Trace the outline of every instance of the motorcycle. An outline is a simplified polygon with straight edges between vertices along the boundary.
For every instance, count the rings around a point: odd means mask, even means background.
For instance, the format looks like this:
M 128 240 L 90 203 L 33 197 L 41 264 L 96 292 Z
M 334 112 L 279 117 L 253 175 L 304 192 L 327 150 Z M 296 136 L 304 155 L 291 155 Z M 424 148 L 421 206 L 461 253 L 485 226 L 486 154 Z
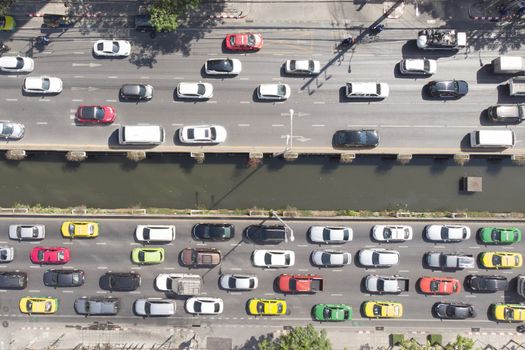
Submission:
M 50 40 L 48 36 L 38 36 L 35 41 L 37 45 L 48 45 L 50 42 Z
M 521 333 L 525 333 L 525 325 L 521 325 L 516 328 L 517 332 Z
M 374 27 L 370 29 L 370 35 L 377 35 L 384 30 L 384 24 L 379 24 Z

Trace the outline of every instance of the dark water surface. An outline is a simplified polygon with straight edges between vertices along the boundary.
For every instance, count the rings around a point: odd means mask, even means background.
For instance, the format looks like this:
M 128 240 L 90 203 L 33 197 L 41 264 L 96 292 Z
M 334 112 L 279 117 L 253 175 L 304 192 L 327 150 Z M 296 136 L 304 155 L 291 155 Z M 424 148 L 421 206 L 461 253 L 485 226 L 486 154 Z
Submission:
M 509 159 L 473 159 L 464 166 L 457 166 L 452 159 L 415 158 L 407 165 L 400 165 L 396 160 L 380 158 L 358 158 L 351 164 L 340 164 L 337 160 L 323 157 L 302 157 L 291 163 L 278 158 L 265 158 L 262 167 L 247 168 L 247 157 L 237 156 L 231 157 L 207 155 L 203 166 L 186 156 L 178 155 L 153 155 L 138 163 L 130 162 L 121 155 L 90 155 L 86 161 L 78 164 L 66 162 L 63 154 L 33 154 L 22 162 L 0 161 L 1 193 L 0 206 L 7 207 L 18 204 L 66 207 L 84 205 L 88 207 L 105 208 L 146 207 L 228 209 L 257 207 L 278 209 L 290 206 L 302 209 L 364 209 L 375 210 L 405 208 L 416 211 L 434 210 L 525 211 L 525 167 L 515 166 Z M 465 175 L 483 177 L 483 193 L 465 194 L 459 190 L 460 178 Z

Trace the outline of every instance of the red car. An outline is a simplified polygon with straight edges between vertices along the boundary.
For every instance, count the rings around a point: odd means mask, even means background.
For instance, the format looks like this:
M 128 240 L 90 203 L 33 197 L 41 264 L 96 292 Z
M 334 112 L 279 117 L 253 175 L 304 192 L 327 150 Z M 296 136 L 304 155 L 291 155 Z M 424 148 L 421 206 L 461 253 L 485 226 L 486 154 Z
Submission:
M 449 295 L 455 293 L 459 293 L 461 289 L 461 284 L 457 279 L 446 277 L 422 277 L 419 281 L 419 287 L 422 292 L 426 294 L 430 294 Z
M 67 263 L 70 259 L 70 249 L 63 247 L 36 247 L 31 250 L 30 257 L 31 261 L 36 264 L 63 264 Z
M 105 105 L 101 106 L 90 106 L 83 105 L 79 106 L 76 114 L 76 118 L 77 122 L 82 123 L 87 123 L 110 124 L 115 120 L 116 116 L 115 110 L 113 107 Z
M 228 34 L 225 39 L 226 43 L 226 47 L 228 50 L 243 51 L 253 51 L 261 49 L 263 44 L 263 39 L 261 34 L 255 33 L 239 33 L 237 34 Z
M 310 275 L 296 275 L 282 274 L 278 277 L 278 281 L 279 289 L 284 293 L 313 293 L 323 290 L 323 284 L 324 280 L 321 276 L 309 274 Z

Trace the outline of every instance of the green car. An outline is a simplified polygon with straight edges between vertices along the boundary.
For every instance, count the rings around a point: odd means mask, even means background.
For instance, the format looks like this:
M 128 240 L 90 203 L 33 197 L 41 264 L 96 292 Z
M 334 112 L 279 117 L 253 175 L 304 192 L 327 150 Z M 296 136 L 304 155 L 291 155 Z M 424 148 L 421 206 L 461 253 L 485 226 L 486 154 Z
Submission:
M 520 242 L 522 238 L 522 234 L 519 228 L 502 228 L 486 227 L 480 229 L 479 234 L 480 239 L 483 243 L 488 244 L 509 244 L 516 243 Z
M 133 263 L 140 264 L 158 264 L 164 261 L 164 248 L 134 248 L 132 251 L 132 259 Z
M 352 320 L 352 309 L 350 306 L 343 304 L 316 304 L 313 309 L 313 316 L 316 321 L 339 321 Z

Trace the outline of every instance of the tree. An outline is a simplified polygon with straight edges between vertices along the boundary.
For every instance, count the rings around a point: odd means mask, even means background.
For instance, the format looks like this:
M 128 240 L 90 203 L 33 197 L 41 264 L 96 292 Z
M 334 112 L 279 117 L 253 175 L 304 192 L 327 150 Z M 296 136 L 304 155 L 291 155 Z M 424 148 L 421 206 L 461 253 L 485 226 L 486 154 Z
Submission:
M 0 15 L 8 15 L 8 11 L 11 6 L 14 5 L 14 4 L 16 0 L 3 0 L 1 1 L 0 2 Z
M 177 29 L 180 17 L 184 17 L 188 11 L 197 8 L 200 4 L 200 0 L 154 0 L 149 12 L 151 17 L 151 22 L 157 31 L 173 31 Z
M 275 339 L 264 339 L 258 344 L 259 350 L 309 350 L 313 349 L 320 350 L 331 350 L 331 344 L 327 337 L 326 332 L 324 329 L 319 332 L 310 324 L 305 327 L 295 327 L 290 332 Z
M 460 335 L 457 335 L 457 337 L 455 341 L 447 344 L 445 347 L 445 350 L 470 350 L 474 348 L 474 340 L 470 338 L 464 337 Z

